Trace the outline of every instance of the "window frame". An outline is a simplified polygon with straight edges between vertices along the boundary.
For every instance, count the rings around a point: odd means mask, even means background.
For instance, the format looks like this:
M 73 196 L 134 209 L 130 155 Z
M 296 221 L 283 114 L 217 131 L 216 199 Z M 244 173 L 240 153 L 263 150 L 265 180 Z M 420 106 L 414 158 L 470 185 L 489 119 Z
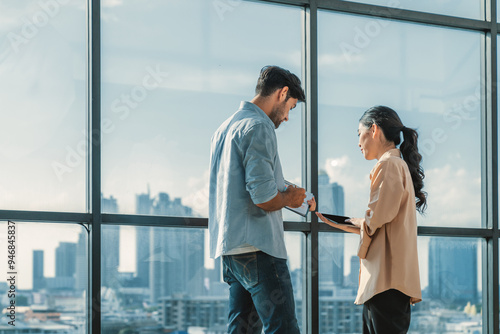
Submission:
M 318 10 L 326 10 L 339 13 L 344 13 L 467 30 L 484 33 L 481 69 L 484 86 L 481 116 L 481 190 L 482 205 L 481 228 L 460 228 L 419 226 L 418 236 L 470 237 L 483 239 L 482 268 L 483 333 L 499 333 L 499 244 L 500 232 L 498 226 L 498 181 L 497 58 L 497 38 L 500 25 L 497 21 L 497 4 L 495 0 L 484 0 L 485 20 L 479 20 L 365 4 L 339 0 L 240 0 L 302 7 L 304 13 L 302 22 L 303 40 L 303 62 L 302 67 L 307 99 L 302 117 L 302 134 L 305 139 L 303 146 L 302 167 L 304 184 L 308 190 L 316 194 L 318 190 Z M 89 141 L 87 159 L 87 213 L 50 212 L 11 210 L 0 210 L 0 220 L 71 223 L 85 224 L 89 231 L 88 256 L 89 262 L 88 327 L 88 333 L 101 333 L 101 225 L 130 225 L 194 228 L 208 228 L 208 218 L 197 218 L 131 215 L 127 214 L 103 214 L 101 208 L 101 140 L 100 135 L 101 129 L 101 0 L 88 0 L 87 17 L 88 76 L 87 81 L 87 109 Z M 303 252 L 304 305 L 303 316 L 304 332 L 309 333 L 319 333 L 318 239 L 320 233 L 344 233 L 318 222 L 316 215 L 309 215 L 306 222 L 284 222 L 284 230 L 305 233 L 306 246 Z

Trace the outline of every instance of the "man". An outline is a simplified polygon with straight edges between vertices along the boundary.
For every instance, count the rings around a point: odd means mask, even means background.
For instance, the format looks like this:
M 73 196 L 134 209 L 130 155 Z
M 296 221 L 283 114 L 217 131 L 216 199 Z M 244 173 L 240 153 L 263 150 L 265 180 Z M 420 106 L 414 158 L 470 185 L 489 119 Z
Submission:
M 239 110 L 223 123 L 212 137 L 210 169 L 209 214 L 210 248 L 212 258 L 223 257 L 224 280 L 230 285 L 228 333 L 260 333 L 263 327 L 266 333 L 300 334 L 295 314 L 295 307 L 289 271 L 286 262 L 287 255 L 284 240 L 283 222 L 281 209 L 286 206 L 300 207 L 305 198 L 305 188 L 286 187 L 279 158 L 275 130 L 282 122 L 287 121 L 290 110 L 306 99 L 298 77 L 286 70 L 276 66 L 267 66 L 262 69 L 256 87 L 256 96 L 249 102 L 242 102 Z M 315 206 L 315 201 L 311 200 L 310 204 Z

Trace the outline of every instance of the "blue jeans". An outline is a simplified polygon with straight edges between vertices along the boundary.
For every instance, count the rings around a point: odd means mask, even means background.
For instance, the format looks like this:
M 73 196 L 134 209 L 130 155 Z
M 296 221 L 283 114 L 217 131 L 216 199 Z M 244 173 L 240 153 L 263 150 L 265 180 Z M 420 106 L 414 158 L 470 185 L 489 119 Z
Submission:
M 223 263 L 224 281 L 230 285 L 228 328 L 228 334 L 260 334 L 263 327 L 266 334 L 300 334 L 295 314 L 295 306 L 292 285 L 286 260 L 273 257 L 260 251 L 242 254 L 223 256 Z

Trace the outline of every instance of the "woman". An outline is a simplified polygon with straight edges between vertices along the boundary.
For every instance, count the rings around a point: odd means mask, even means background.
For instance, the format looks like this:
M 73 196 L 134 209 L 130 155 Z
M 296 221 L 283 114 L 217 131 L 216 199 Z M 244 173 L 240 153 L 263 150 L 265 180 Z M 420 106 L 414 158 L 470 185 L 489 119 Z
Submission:
M 422 191 L 423 186 L 424 172 L 420 164 L 422 157 L 418 152 L 417 143 L 418 134 L 415 130 L 405 127 L 394 110 L 383 106 L 375 106 L 366 111 L 360 119 L 358 128 L 359 146 L 366 160 L 378 159 L 370 174 L 370 200 L 364 218 L 354 218 L 347 220 L 355 226 L 336 224 L 317 213 L 318 217 L 327 224 L 348 232 L 360 234 L 360 241 L 358 252 L 360 263 L 359 289 L 355 303 L 364 305 L 363 312 L 363 333 L 376 334 L 407 333 L 410 325 L 410 305 L 421 301 L 417 246 L 417 232 L 416 211 L 423 213 L 426 207 L 426 193 Z M 396 148 L 400 143 L 401 132 L 404 137 L 400 149 Z

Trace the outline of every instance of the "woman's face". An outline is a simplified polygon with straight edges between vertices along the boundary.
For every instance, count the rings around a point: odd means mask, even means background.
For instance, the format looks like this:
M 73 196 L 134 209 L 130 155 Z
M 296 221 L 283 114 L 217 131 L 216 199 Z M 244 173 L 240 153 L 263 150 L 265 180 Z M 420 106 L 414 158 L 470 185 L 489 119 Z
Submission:
M 364 156 L 366 160 L 371 160 L 376 159 L 375 140 L 374 142 L 372 127 L 367 127 L 360 123 L 358 127 L 358 133 L 359 141 L 358 146 L 360 147 L 361 151 Z

